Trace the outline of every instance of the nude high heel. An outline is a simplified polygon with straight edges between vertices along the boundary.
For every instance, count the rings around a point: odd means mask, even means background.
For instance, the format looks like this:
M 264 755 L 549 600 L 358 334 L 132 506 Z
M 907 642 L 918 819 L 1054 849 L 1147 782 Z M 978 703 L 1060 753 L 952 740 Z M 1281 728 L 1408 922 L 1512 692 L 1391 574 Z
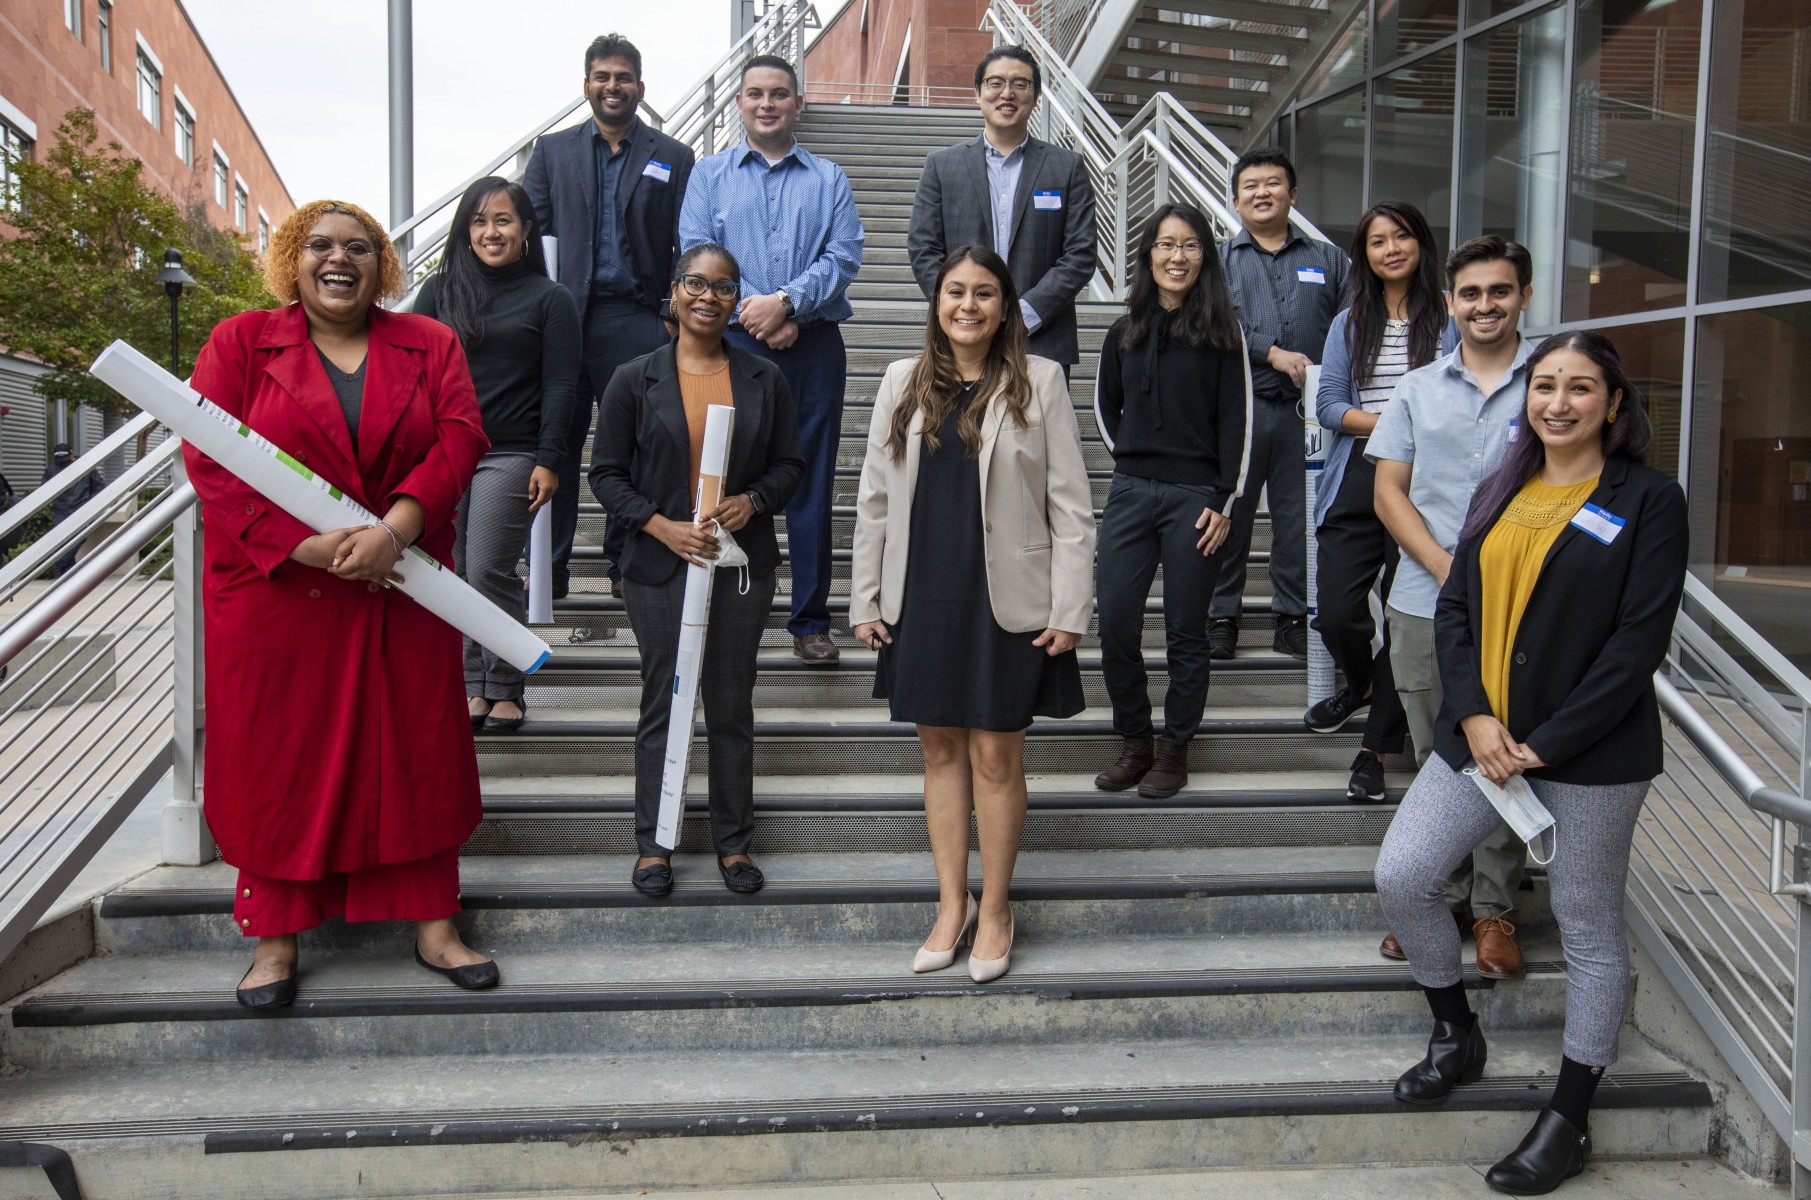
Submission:
M 997 959 L 984 959 L 971 952 L 968 962 L 968 971 L 972 980 L 977 983 L 986 983 L 991 982 L 1005 975 L 1009 969 L 1013 939 L 1016 933 L 1016 922 L 1009 913 L 1009 939 L 1006 953 Z
M 952 965 L 964 942 L 971 937 L 978 920 L 978 904 L 972 894 L 965 893 L 966 905 L 964 924 L 955 942 L 949 950 L 933 951 L 921 946 L 914 955 L 912 970 L 916 973 L 924 973 L 946 969 Z

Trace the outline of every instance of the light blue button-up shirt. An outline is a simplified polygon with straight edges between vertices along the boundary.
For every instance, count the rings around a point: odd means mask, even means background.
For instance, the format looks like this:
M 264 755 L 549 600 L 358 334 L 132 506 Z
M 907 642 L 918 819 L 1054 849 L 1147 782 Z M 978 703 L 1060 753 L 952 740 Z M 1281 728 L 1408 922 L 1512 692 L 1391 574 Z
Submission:
M 853 314 L 846 292 L 860 266 L 865 235 L 846 175 L 837 164 L 813 155 L 797 144 L 774 165 L 745 142 L 697 162 L 688 182 L 679 223 L 682 249 L 704 242 L 718 242 L 734 255 L 741 269 L 743 296 L 764 295 L 783 289 L 793 301 L 797 321 L 845 321 Z
M 1408 496 L 1441 548 L 1453 553 L 1474 492 L 1488 473 L 1501 463 L 1512 440 L 1520 428 L 1527 383 L 1526 361 L 1535 344 L 1522 337 L 1513 365 L 1487 397 L 1463 361 L 1461 347 L 1403 376 L 1369 439 L 1365 457 L 1413 464 Z M 1408 615 L 1433 618 L 1440 584 L 1411 554 L 1403 553 L 1388 600 L 1390 606 Z

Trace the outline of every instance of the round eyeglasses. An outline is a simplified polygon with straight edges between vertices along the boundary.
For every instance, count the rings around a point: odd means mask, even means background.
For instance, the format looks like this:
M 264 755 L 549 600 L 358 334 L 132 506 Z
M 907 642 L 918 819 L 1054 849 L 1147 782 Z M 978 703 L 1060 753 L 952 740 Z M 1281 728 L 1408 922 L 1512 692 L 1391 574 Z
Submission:
M 330 259 L 336 249 L 340 250 L 350 262 L 361 263 L 370 258 L 375 251 L 368 243 L 356 240 L 338 243 L 323 237 L 311 238 L 304 243 L 304 248 L 316 258 L 324 261 Z

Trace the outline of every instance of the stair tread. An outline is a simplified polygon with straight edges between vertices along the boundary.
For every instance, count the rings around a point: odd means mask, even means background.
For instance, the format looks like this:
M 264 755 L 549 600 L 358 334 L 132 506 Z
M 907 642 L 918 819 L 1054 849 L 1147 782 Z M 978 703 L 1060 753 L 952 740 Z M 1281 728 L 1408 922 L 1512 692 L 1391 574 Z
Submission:
M 806 736 L 813 733 L 876 736 L 916 736 L 912 725 L 891 720 L 884 700 L 871 700 L 856 708 L 846 703 L 834 708 L 816 707 L 765 706 L 755 710 L 755 736 Z M 524 725 L 516 733 L 481 733 L 480 740 L 570 735 L 574 733 L 617 732 L 614 727 L 625 725 L 632 730 L 638 718 L 638 708 L 629 705 L 606 707 L 529 708 Z M 1306 734 L 1300 707 L 1241 706 L 1234 715 L 1206 716 L 1200 731 L 1205 735 L 1247 732 Z M 1065 719 L 1041 719 L 1030 727 L 1029 737 L 1111 731 L 1112 714 L 1109 708 L 1090 708 Z M 1354 732 L 1363 726 L 1357 717 L 1347 727 Z M 597 731 L 596 726 L 612 727 Z
M 1315 799 L 1327 807 L 1342 808 L 1347 776 L 1345 771 L 1299 770 L 1266 772 L 1191 772 L 1190 781 L 1169 804 L 1211 807 L 1269 805 L 1296 807 Z M 766 802 L 782 798 L 795 808 L 832 800 L 842 809 L 858 809 L 865 798 L 881 806 L 901 797 L 919 805 L 924 787 L 921 774 L 853 772 L 830 776 L 757 775 L 754 785 L 757 810 Z M 552 803 L 576 798 L 632 797 L 635 782 L 629 773 L 492 776 L 481 780 L 487 800 L 506 797 L 524 801 L 541 797 Z M 1132 792 L 1112 794 L 1093 787 L 1093 773 L 1054 773 L 1028 773 L 1026 786 L 1034 804 L 1063 801 L 1079 808 L 1097 808 L 1117 800 L 1133 807 L 1151 807 Z M 688 778 L 688 809 L 704 807 L 708 779 L 701 771 Z M 1392 773 L 1392 782 L 1405 785 L 1414 778 L 1411 769 Z
M 960 1113 L 999 1120 L 1126 1119 L 1155 1104 L 1229 1116 L 1286 1108 L 1296 1112 L 1400 1112 L 1389 1087 L 1420 1048 L 1404 1036 L 1311 1038 L 1193 1039 L 1044 1043 L 1035 1054 L 1016 1044 L 740 1052 L 731 1066 L 720 1052 L 617 1053 L 576 1048 L 566 1055 L 366 1058 L 357 1063 L 276 1058 L 254 1064 L 196 1062 L 23 1073 L 0 1092 L 0 1139 L 82 1139 L 242 1133 L 267 1133 L 269 1146 L 377 1145 L 399 1126 L 432 1123 L 442 1145 L 511 1131 L 532 1136 L 547 1122 L 634 1122 L 698 1132 L 698 1122 L 723 1121 L 727 1134 L 741 1121 L 860 1129 L 924 1121 L 955 1125 Z M 1559 1029 L 1493 1036 L 1489 1073 L 1480 1084 L 1456 1090 L 1447 1108 L 1539 1107 L 1560 1054 Z M 1663 1052 L 1634 1035 L 1625 1038 L 1620 1062 L 1604 1074 L 1596 1107 L 1707 1106 L 1710 1091 Z M 261 1138 L 226 1138 L 209 1149 L 267 1148 Z

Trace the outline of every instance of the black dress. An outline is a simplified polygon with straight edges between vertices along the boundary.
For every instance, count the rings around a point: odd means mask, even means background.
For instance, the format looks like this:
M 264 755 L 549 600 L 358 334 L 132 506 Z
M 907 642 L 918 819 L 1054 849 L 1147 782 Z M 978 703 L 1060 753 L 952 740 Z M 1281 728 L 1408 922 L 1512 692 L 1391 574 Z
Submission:
M 893 641 L 880 649 L 873 696 L 888 699 L 892 720 L 1008 733 L 1026 729 L 1034 716 L 1061 718 L 1077 715 L 1085 706 L 1078 661 L 1074 650 L 1052 657 L 1033 643 L 1039 632 L 1008 633 L 993 618 L 986 575 L 978 458 L 970 456 L 958 432 L 959 413 L 972 397 L 972 383 L 938 431 L 939 447 L 922 446 L 911 517 L 907 572 L 899 624 L 889 628 Z

